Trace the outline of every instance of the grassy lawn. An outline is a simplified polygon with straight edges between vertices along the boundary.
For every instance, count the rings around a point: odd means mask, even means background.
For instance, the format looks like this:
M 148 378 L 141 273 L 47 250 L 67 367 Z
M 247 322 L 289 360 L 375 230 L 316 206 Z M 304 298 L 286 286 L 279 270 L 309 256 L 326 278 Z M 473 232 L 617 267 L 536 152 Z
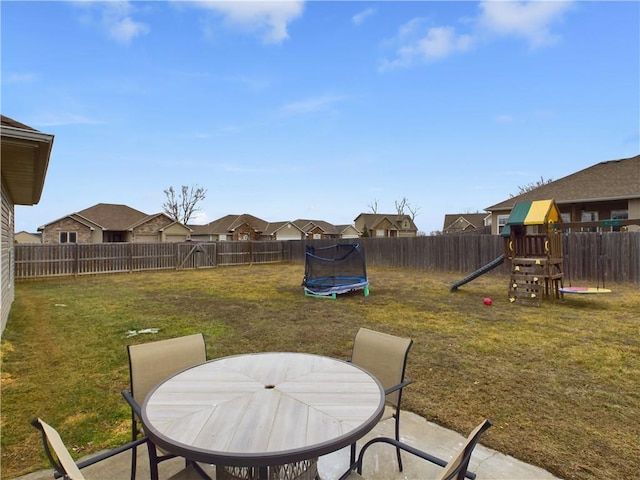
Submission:
M 304 297 L 300 284 L 304 268 L 300 265 L 274 265 L 40 280 L 16 284 L 16 299 L 2 342 L 1 478 L 9 478 L 47 467 L 37 433 L 28 423 L 36 415 L 57 427 L 75 455 L 80 456 L 128 441 L 130 412 L 119 392 L 129 385 L 126 345 L 199 332 L 205 333 L 209 358 L 247 352 L 272 351 L 299 351 L 348 358 L 356 330 L 362 326 L 415 339 L 409 356 L 408 377 L 416 382 L 406 390 L 403 407 L 464 434 L 486 416 L 496 423 L 483 438 L 483 444 L 569 479 L 635 478 L 640 454 L 640 289 L 633 285 L 606 285 L 614 291 L 607 295 L 566 295 L 564 301 L 545 301 L 539 308 L 508 303 L 507 278 L 485 275 L 450 294 L 449 285 L 464 275 L 390 269 L 370 269 L 371 296 L 364 298 L 360 292 L 329 300 Z M 157 327 L 159 333 L 127 337 L 127 331 Z M 493 297 L 493 306 L 483 306 L 483 297 Z

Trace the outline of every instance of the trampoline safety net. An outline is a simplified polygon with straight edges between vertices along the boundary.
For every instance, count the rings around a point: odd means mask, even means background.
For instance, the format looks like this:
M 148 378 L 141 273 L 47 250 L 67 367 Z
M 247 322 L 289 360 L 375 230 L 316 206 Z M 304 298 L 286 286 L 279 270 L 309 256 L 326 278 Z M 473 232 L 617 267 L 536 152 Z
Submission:
M 361 244 L 355 243 L 353 244 L 338 244 L 322 247 L 307 246 L 305 258 L 305 272 L 302 284 L 306 295 L 336 298 L 336 295 L 355 290 L 364 290 L 364 295 L 368 296 L 368 282 L 364 252 Z

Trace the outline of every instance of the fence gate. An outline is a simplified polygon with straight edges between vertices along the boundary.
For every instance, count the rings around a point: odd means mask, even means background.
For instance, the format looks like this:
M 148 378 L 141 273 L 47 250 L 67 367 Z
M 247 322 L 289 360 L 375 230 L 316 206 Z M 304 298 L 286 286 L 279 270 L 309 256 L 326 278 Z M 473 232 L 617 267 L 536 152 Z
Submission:
M 216 261 L 216 243 L 182 243 L 178 245 L 177 256 L 177 269 L 209 268 L 217 266 Z

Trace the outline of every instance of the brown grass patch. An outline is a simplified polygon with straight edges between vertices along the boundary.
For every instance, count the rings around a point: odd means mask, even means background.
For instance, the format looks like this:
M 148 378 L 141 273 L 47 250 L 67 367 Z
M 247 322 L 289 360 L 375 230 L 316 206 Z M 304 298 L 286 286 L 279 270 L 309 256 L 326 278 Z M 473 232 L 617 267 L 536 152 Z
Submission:
M 126 345 L 203 331 L 210 358 L 246 352 L 273 351 L 300 351 L 347 358 L 357 329 L 363 326 L 415 339 L 409 359 L 408 376 L 416 382 L 406 390 L 404 407 L 440 424 L 467 433 L 482 417 L 491 417 L 496 425 L 483 438 L 484 444 L 568 479 L 630 478 L 636 474 L 640 452 L 640 363 L 639 288 L 632 285 L 608 285 L 614 292 L 608 295 L 568 296 L 562 301 L 546 301 L 538 308 L 508 303 L 506 277 L 484 275 L 451 294 L 448 287 L 462 275 L 388 269 L 370 269 L 371 296 L 364 298 L 360 291 L 331 300 L 304 297 L 301 286 L 302 265 L 274 265 L 57 279 L 19 283 L 16 287 L 16 300 L 2 342 L 2 472 L 9 478 L 46 467 L 36 432 L 28 421 L 38 415 L 57 427 L 78 455 L 127 442 L 130 413 L 119 391 L 128 386 Z M 160 333 L 127 338 L 127 331 L 158 327 Z M 483 297 L 494 298 L 491 308 L 482 304 Z

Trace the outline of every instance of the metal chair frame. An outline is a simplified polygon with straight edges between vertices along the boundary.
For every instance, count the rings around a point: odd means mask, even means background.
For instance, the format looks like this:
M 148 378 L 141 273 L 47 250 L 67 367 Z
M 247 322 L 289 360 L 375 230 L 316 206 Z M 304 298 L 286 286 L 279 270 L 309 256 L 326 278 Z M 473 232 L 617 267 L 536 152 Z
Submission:
M 349 478 L 355 470 L 358 474 L 358 478 L 362 472 L 364 455 L 370 446 L 377 443 L 384 443 L 389 444 L 408 453 L 445 468 L 445 469 L 439 480 L 463 480 L 467 478 L 471 480 L 475 480 L 476 474 L 468 471 L 469 464 L 473 451 L 478 443 L 480 438 L 485 431 L 493 425 L 492 419 L 484 419 L 470 434 L 463 445 L 450 462 L 444 460 L 404 443 L 388 437 L 377 437 L 367 442 L 360 451 L 357 461 L 353 463 L 347 471 L 341 476 L 339 480 L 345 480 Z
M 50 444 L 50 440 L 43 424 L 44 422 L 39 418 L 35 418 L 29 423 L 41 432 L 42 441 L 45 453 L 54 471 L 54 478 L 62 478 L 65 480 L 81 480 L 83 479 L 72 478 L 67 470 L 60 459 L 60 455 L 65 454 L 62 452 L 58 453 L 54 445 Z M 147 438 L 141 438 L 111 450 L 101 453 L 81 462 L 74 462 L 78 470 L 85 468 L 124 452 L 147 442 Z M 69 456 L 68 450 L 64 447 Z M 54 431 L 53 427 L 49 427 Z

